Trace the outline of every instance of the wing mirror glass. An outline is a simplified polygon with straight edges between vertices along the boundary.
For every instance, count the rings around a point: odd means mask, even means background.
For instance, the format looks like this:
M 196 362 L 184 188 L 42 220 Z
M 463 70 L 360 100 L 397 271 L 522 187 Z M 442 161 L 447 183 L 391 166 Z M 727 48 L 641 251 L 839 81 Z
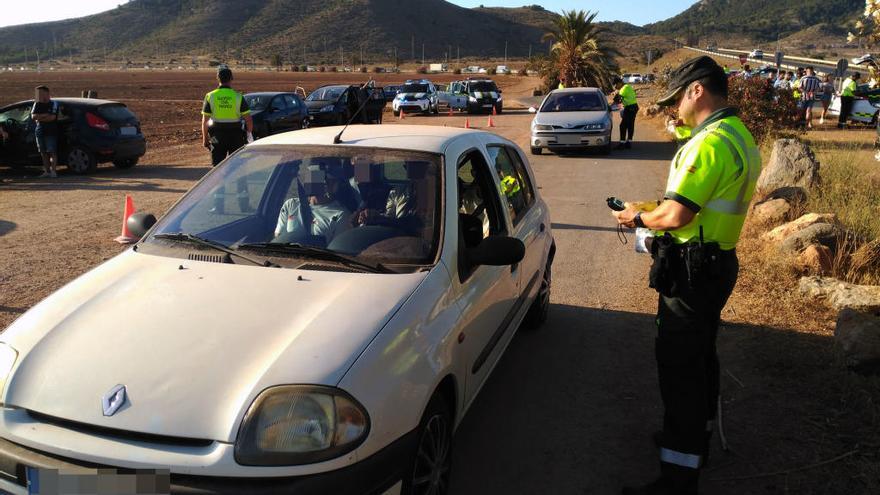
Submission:
M 537 113 L 537 109 L 533 106 L 528 108 L 528 112 L 533 114 Z
M 138 212 L 130 215 L 126 222 L 129 232 L 138 239 L 142 238 L 156 222 L 156 217 L 149 213 Z
M 502 266 L 507 266 L 517 264 L 524 258 L 525 252 L 525 246 L 523 242 L 517 238 L 504 236 L 489 236 L 476 246 L 466 250 L 466 254 L 468 262 L 473 265 Z

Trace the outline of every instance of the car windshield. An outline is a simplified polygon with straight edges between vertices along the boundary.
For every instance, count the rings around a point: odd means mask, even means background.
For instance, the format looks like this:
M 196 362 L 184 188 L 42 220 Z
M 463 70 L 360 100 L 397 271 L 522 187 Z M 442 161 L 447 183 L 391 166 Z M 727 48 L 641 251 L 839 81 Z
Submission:
M 497 87 L 494 82 L 475 82 L 470 85 L 470 90 L 473 94 L 473 92 L 496 92 L 498 91 Z
M 407 84 L 402 86 L 398 93 L 426 93 L 428 90 L 428 84 Z
M 251 111 L 256 112 L 265 110 L 269 103 L 271 96 L 267 95 L 245 95 L 245 99 Z
M 290 257 L 302 257 L 302 252 L 284 251 L 285 247 L 312 247 L 364 261 L 393 265 L 421 265 L 433 263 L 439 245 L 441 163 L 439 155 L 413 151 L 331 146 L 256 146 L 240 151 L 193 188 L 159 223 L 145 242 L 167 245 L 175 237 L 194 236 L 238 251 L 271 250 Z
M 335 101 L 339 99 L 345 90 L 345 87 L 333 86 L 331 87 L 326 87 L 320 88 L 311 93 L 307 98 L 307 101 Z
M 573 112 L 596 111 L 603 111 L 607 109 L 605 101 L 598 92 L 562 92 L 549 95 L 539 111 L 542 112 Z

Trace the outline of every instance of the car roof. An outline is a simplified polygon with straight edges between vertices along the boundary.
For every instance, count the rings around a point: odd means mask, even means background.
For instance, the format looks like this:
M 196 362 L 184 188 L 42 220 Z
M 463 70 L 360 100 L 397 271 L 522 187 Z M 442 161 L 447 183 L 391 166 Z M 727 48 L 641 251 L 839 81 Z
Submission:
M 336 146 L 354 146 L 409 150 L 436 153 L 443 153 L 449 143 L 462 136 L 488 133 L 479 130 L 421 125 L 354 125 L 348 127 L 342 135 L 342 143 Z M 330 126 L 305 129 L 273 135 L 259 140 L 248 147 L 266 145 L 332 145 L 334 138 L 342 128 L 341 126 Z
M 109 100 L 90 98 L 60 97 L 59 98 L 53 97 L 51 101 L 56 101 L 60 103 L 74 105 L 95 107 L 104 105 L 113 104 L 124 105 L 123 103 L 115 101 Z M 30 99 L 8 104 L 2 107 L 4 108 L 24 104 L 33 104 L 34 100 Z
M 267 96 L 288 95 L 295 95 L 295 93 L 289 92 L 267 92 L 263 91 L 265 92 L 258 92 L 248 93 L 243 96 Z
M 599 93 L 602 91 L 598 88 L 594 87 L 575 87 L 573 88 L 569 88 L 557 89 L 550 92 L 552 93 Z

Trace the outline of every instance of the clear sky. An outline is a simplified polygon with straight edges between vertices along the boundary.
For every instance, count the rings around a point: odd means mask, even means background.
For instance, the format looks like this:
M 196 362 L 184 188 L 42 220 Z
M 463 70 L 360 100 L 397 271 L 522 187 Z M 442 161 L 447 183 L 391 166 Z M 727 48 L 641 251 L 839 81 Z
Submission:
M 490 6 L 516 7 L 529 4 L 538 4 L 549 10 L 558 12 L 564 9 L 578 9 L 599 11 L 598 20 L 622 20 L 640 25 L 668 18 L 684 10 L 696 1 L 692 0 L 619 0 L 615 1 L 583 0 L 450 0 L 456 4 L 467 7 L 473 7 L 481 5 Z M 114 8 L 127 0 L 3 0 L 0 9 L 0 27 L 4 26 L 64 19 L 89 15 Z

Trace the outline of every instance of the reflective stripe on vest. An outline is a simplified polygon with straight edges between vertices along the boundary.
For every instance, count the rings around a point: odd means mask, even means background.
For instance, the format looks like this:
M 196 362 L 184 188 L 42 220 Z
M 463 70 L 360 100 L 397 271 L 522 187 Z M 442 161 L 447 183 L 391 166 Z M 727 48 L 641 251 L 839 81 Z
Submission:
M 215 123 L 240 123 L 242 115 L 240 111 L 242 95 L 229 88 L 220 88 L 209 93 L 208 97 L 212 115 L 212 118 Z M 218 96 L 221 92 L 233 94 L 224 94 L 222 100 L 232 99 L 231 105 L 226 101 L 222 101 L 218 104 Z
M 710 201 L 704 207 L 718 212 L 734 215 L 745 215 L 750 207 L 746 196 L 750 183 L 757 180 L 759 172 L 758 167 L 753 165 L 760 162 L 760 154 L 756 147 L 749 147 L 736 130 L 725 122 L 720 122 L 717 126 L 717 130 L 722 130 L 727 134 L 713 131 L 713 135 L 721 139 L 728 147 L 739 171 L 737 175 L 738 179 L 743 173 L 743 169 L 747 167 L 747 179 L 743 181 L 738 191 L 736 200 L 717 198 Z M 737 143 L 730 141 L 731 136 Z
M 665 448 L 660 448 L 660 460 L 662 462 L 692 469 L 699 469 L 701 462 L 701 456 L 698 455 L 685 453 Z

